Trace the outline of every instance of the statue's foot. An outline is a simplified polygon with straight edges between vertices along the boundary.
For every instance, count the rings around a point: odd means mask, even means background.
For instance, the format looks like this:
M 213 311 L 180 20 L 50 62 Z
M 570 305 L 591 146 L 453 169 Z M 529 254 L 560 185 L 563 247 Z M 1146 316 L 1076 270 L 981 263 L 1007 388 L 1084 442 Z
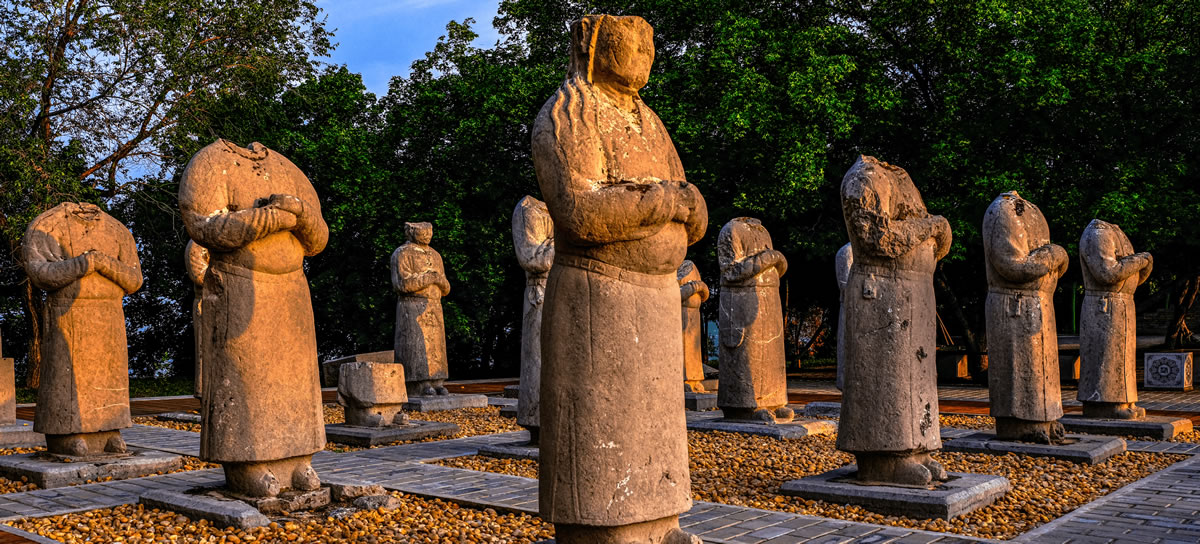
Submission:
M 707 393 L 706 389 L 700 381 L 686 381 L 684 384 L 684 393 Z
M 86 439 L 79 436 L 74 436 L 62 442 L 58 452 L 63 455 L 78 457 L 86 457 L 90 453 Z
M 995 426 L 997 439 L 1007 441 L 1017 441 L 1044 444 L 1059 444 L 1063 442 L 1065 433 L 1062 424 L 1057 421 L 1032 421 L 1009 417 L 997 417 Z
M 778 408 L 773 412 L 777 422 L 789 422 L 793 420 L 795 415 L 794 410 L 785 406 Z
M 121 454 L 128 452 L 126 443 L 119 433 L 109 437 L 103 450 L 108 453 Z
M 928 485 L 937 476 L 943 481 L 947 476 L 943 467 L 926 454 L 897 455 L 893 454 L 856 454 L 856 460 L 858 468 L 857 479 L 867 483 L 889 483 L 902 485 L 921 486 Z
M 1084 417 L 1127 420 L 1140 419 L 1145 418 L 1145 409 L 1137 406 L 1133 403 L 1084 402 L 1083 411 Z
M 931 480 L 936 481 L 945 481 L 949 479 L 948 473 L 943 466 L 937 461 L 930 457 L 922 463 L 930 473 Z
M 436 390 L 436 394 L 439 395 L 444 396 L 449 395 L 449 394 L 448 390 L 444 387 L 443 386 L 439 386 L 435 388 Z
M 391 424 L 400 426 L 404 425 L 408 425 L 410 423 L 408 414 L 404 412 L 399 412 L 395 414 Z
M 703 541 L 698 537 L 677 528 L 670 531 L 663 539 L 663 544 L 703 544 Z
M 421 396 L 434 396 L 437 394 L 437 390 L 431 385 L 426 384 L 421 387 Z
M 767 409 L 759 409 L 754 411 L 752 415 L 752 419 L 755 420 L 774 423 L 776 421 L 776 417 L 774 411 Z
M 304 462 L 297 466 L 292 475 L 292 486 L 296 489 L 306 491 L 312 491 L 320 488 L 320 480 L 316 472 L 312 467 L 310 462 Z
M 242 485 L 236 490 L 250 497 L 275 497 L 280 493 L 281 488 L 278 480 L 267 466 L 251 464 L 237 469 L 245 473 L 240 480 Z

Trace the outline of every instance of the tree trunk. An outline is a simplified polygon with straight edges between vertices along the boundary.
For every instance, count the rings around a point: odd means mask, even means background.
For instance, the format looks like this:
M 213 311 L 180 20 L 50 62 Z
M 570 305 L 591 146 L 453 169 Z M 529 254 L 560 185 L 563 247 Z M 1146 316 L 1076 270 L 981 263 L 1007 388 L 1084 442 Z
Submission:
M 1194 303 L 1200 290 L 1200 276 L 1190 276 L 1181 286 L 1176 297 L 1172 319 L 1168 327 L 1164 341 L 1168 349 L 1178 349 L 1191 339 L 1192 334 L 1187 325 L 1186 318 Z
M 983 373 L 987 368 L 983 361 L 984 350 L 970 324 L 954 292 L 950 286 L 943 269 L 943 265 L 939 262 L 934 275 L 935 284 L 943 298 L 944 307 L 950 310 L 948 316 L 951 322 L 955 323 L 962 332 L 968 352 L 968 370 L 973 381 L 980 382 L 983 378 Z
M 29 370 L 26 383 L 28 387 L 36 389 L 40 386 L 41 352 L 42 335 L 41 326 L 41 319 L 45 302 L 34 289 L 31 282 L 26 279 L 25 290 L 26 308 L 30 325 L 29 354 Z

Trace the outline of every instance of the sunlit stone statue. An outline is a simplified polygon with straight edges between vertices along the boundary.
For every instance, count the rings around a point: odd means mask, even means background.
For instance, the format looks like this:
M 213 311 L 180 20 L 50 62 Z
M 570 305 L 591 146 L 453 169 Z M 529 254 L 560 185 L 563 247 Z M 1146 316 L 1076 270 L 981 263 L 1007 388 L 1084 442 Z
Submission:
M 397 295 L 395 336 L 395 362 L 403 364 L 409 396 L 448 395 L 443 384 L 448 376 L 448 368 L 441 298 L 450 294 L 450 285 L 446 277 L 440 254 L 429 245 L 432 239 L 432 225 L 427 222 L 405 223 L 406 242 L 397 248 L 391 256 L 391 282 Z
M 835 271 L 839 292 L 838 330 L 836 341 L 836 385 L 837 389 L 842 390 L 844 385 L 845 332 L 845 293 L 851 267 L 853 263 L 853 253 L 851 244 L 847 243 L 840 248 L 835 257 Z
M 1145 410 L 1137 406 L 1136 345 L 1136 311 L 1133 295 L 1136 288 L 1148 278 L 1153 266 L 1153 258 L 1148 252 L 1135 253 L 1129 239 L 1117 225 L 1095 218 L 1085 229 L 1080 241 L 1080 254 L 1085 292 L 1080 318 L 1080 376 L 1077 399 L 1083 403 L 1084 417 L 1122 419 L 1138 419 L 1145 416 Z
M 681 365 L 682 352 L 679 292 L 675 274 L 689 245 L 700 239 L 707 226 L 707 208 L 697 188 L 686 182 L 683 167 L 663 124 L 637 93 L 647 83 L 654 54 L 651 26 L 638 16 L 588 15 L 571 25 L 571 58 L 566 80 L 537 115 L 532 134 L 533 156 L 541 190 L 555 224 L 555 260 L 547 285 L 542 334 L 543 348 L 540 513 L 554 525 L 560 543 L 678 543 L 699 542 L 678 527 L 678 515 L 691 507 Z
M 209 251 L 209 267 L 204 277 L 202 314 L 207 340 L 202 344 L 203 369 L 201 459 L 222 464 L 230 492 L 250 497 L 273 497 L 286 490 L 315 491 L 320 479 L 310 465 L 312 455 L 326 446 L 313 315 L 308 282 L 303 270 L 303 259 L 323 251 L 329 237 L 317 196 L 307 177 L 290 160 L 256 142 L 245 148 L 221 139 L 197 152 L 182 175 L 179 198 L 184 224 L 191 239 Z
M 192 309 L 195 351 L 195 371 L 194 394 L 198 399 L 202 396 L 204 376 L 203 371 L 203 345 L 211 332 L 205 328 L 203 320 L 203 299 L 204 295 L 203 284 L 209 265 L 209 255 L 208 250 L 190 239 L 185 249 L 185 257 L 186 273 L 194 288 L 194 296 Z
M 554 233 L 553 222 L 545 203 L 531 196 L 526 196 L 518 202 L 512 217 L 513 242 L 518 261 L 526 274 L 526 286 L 523 301 L 523 311 L 520 380 L 517 413 L 517 423 L 530 432 L 531 444 L 538 444 L 540 424 L 541 338 L 542 317 L 546 283 L 554 258 Z
M 929 215 L 920 194 L 907 173 L 902 168 L 862 155 L 844 176 L 841 189 L 843 211 L 854 258 L 845 294 L 845 353 L 843 402 L 836 447 L 856 455 L 858 481 L 919 485 L 948 478 L 945 469 L 929 455 L 941 448 L 935 362 L 936 312 L 933 277 L 937 261 L 948 253 L 952 239 L 948 222 L 941 216 Z
M 721 273 L 721 286 L 719 308 L 719 326 L 720 346 L 718 404 L 726 419 L 750 419 L 766 421 L 790 421 L 795 414 L 787 405 L 786 365 L 783 338 L 783 312 L 779 296 L 780 279 L 787 269 L 786 257 L 774 249 L 768 232 L 757 218 L 739 217 L 727 222 L 718 235 L 717 250 Z
M 42 360 L 33 431 L 45 434 L 48 452 L 80 459 L 127 452 L 119 430 L 131 426 L 128 391 L 128 358 L 123 297 L 138 290 L 143 280 L 133 234 L 122 224 L 92 203 L 65 202 L 39 215 L 29 225 L 22 241 L 22 263 L 32 284 L 47 292 L 40 356 Z
M 989 359 L 990 414 L 996 418 L 996 438 L 1042 443 L 1058 443 L 1063 439 L 1064 429 L 1058 420 L 1063 414 L 1059 376 L 1059 359 L 1053 297 L 1057 281 L 1067 269 L 1068 255 L 1062 247 L 1050 243 L 1048 225 L 1040 209 L 1014 192 L 1000 194 L 985 212 L 982 230 L 986 275 L 989 287 L 986 303 L 986 324 Z
M 676 275 L 680 290 L 682 313 L 684 391 L 691 393 L 705 393 L 706 390 L 702 383 L 705 378 L 703 365 L 704 361 L 702 342 L 702 320 L 700 310 L 700 305 L 710 297 L 710 290 L 703 281 L 695 264 L 689 260 L 684 260 L 678 269 Z

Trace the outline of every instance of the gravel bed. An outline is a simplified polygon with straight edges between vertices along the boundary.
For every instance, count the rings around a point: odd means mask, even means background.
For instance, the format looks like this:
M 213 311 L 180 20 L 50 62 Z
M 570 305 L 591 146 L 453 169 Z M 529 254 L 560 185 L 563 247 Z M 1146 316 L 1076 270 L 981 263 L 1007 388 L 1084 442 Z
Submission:
M 488 406 L 479 408 L 465 408 L 453 410 L 421 413 L 409 412 L 410 419 L 416 420 L 456 423 L 461 430 L 455 435 L 441 437 L 431 437 L 419 440 L 411 440 L 399 441 L 373 446 L 375 448 L 392 446 L 418 442 L 426 442 L 481 435 L 520 431 L 523 429 L 515 423 L 515 419 L 500 417 L 500 406 Z M 344 422 L 344 413 L 341 407 L 326 405 L 324 408 L 326 424 L 340 423 Z M 330 442 L 326 447 L 326 451 L 341 452 L 359 451 L 368 448 L 338 444 Z
M 178 430 L 188 431 L 192 432 L 199 433 L 202 426 L 198 423 L 192 423 L 173 421 L 166 421 L 160 420 L 153 416 L 139 416 L 133 418 L 133 423 L 137 424 L 161 427 Z
M 352 513 L 340 514 L 335 510 L 348 505 L 334 505 L 313 513 L 299 513 L 275 519 L 270 526 L 248 530 L 226 529 L 215 527 L 203 520 L 196 521 L 173 512 L 146 508 L 142 505 L 129 505 L 65 515 L 5 522 L 10 526 L 70 544 L 88 542 L 167 543 L 223 543 L 237 544 L 247 542 L 279 543 L 288 542 L 357 543 L 508 543 L 521 544 L 541 541 L 553 537 L 553 527 L 539 518 L 522 514 L 499 514 L 492 509 L 480 510 L 462 507 L 453 503 L 392 492 L 397 501 L 397 509 L 358 510 Z
M 998 539 L 1009 539 L 1071 511 L 1088 502 L 1186 458 L 1182 455 L 1125 452 L 1100 465 L 1089 466 L 1053 459 L 1008 454 L 1003 456 L 941 452 L 935 456 L 951 471 L 1003 475 L 1011 481 L 1013 490 L 993 505 L 953 520 L 923 520 L 877 514 L 856 506 L 842 505 L 783 496 L 776 493 L 781 482 L 828 471 L 853 462 L 853 456 L 836 450 L 833 436 L 816 436 L 794 441 L 779 441 L 764 437 L 720 432 L 689 432 L 690 466 L 694 499 L 699 500 L 832 518 Z M 537 461 L 494 459 L 480 455 L 438 461 L 440 465 L 533 477 L 537 475 Z
M 941 414 L 939 417 L 941 426 L 984 431 L 989 431 L 994 430 L 995 422 L 994 418 L 990 416 L 978 415 L 954 414 Z

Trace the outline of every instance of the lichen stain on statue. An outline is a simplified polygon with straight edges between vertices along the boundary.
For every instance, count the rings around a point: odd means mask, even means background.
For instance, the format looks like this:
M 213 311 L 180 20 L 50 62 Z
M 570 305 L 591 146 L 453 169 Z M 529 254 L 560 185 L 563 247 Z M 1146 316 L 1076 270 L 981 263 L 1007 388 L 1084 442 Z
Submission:
M 31 221 L 22 241 L 22 264 L 33 285 L 47 293 L 41 349 L 42 365 L 33 431 L 45 433 L 48 453 L 79 461 L 125 454 L 127 449 L 119 430 L 131 426 L 128 391 L 128 358 L 123 297 L 138 290 L 143 280 L 134 237 L 125 226 L 92 203 L 65 203 L 48 210 Z
M 555 260 L 547 281 L 542 336 L 540 512 L 555 525 L 559 543 L 682 543 L 699 541 L 678 528 L 678 515 L 691 507 L 683 397 L 680 292 L 675 275 L 688 247 L 705 233 L 708 212 L 699 191 L 686 181 L 682 165 L 662 122 L 637 94 L 648 79 L 654 54 L 651 27 L 642 18 L 589 15 L 571 25 L 571 58 L 566 80 L 537 115 L 532 134 L 533 157 L 539 183 L 555 228 Z
M 302 492 L 317 490 L 320 481 L 311 466 L 312 454 L 324 448 L 325 439 L 311 298 L 302 260 L 323 250 L 329 237 L 315 190 L 304 174 L 286 158 L 255 142 L 246 149 L 221 139 L 197 152 L 184 171 L 179 196 L 184 223 L 191 239 L 209 251 L 209 267 L 204 277 L 202 364 L 203 368 L 201 459 L 223 464 L 229 491 L 245 497 L 272 497 L 290 489 Z
M 896 483 L 917 486 L 948 478 L 943 467 L 929 455 L 941 447 L 938 419 L 935 357 L 935 302 L 932 277 L 938 260 L 948 253 L 952 239 L 949 224 L 943 217 L 929 214 L 915 185 L 903 169 L 864 155 L 846 173 L 841 188 L 843 213 L 854 256 L 844 298 L 845 323 L 844 388 L 837 448 L 854 454 L 858 465 L 857 479 L 866 483 Z
M 692 393 L 707 393 L 702 383 L 705 378 L 703 366 L 704 360 L 702 341 L 702 320 L 700 310 L 701 304 L 709 299 L 710 293 L 709 287 L 703 281 L 695 264 L 689 260 L 684 260 L 675 275 L 680 289 L 683 344 L 684 391 Z
M 426 222 L 405 224 L 406 242 L 397 248 L 391 256 L 391 276 L 393 288 L 397 295 L 395 335 L 394 340 L 395 362 L 403 364 L 408 396 L 431 396 L 449 394 L 443 384 L 448 375 L 448 366 L 441 298 L 449 294 L 450 288 L 440 254 L 429 245 L 433 235 L 432 225 Z
M 1058 348 L 1053 296 L 1058 280 L 1067 270 L 1068 256 L 1063 247 L 1049 243 L 1049 226 L 1039 208 L 1014 192 L 1000 194 L 985 212 L 982 230 L 986 273 L 989 289 L 985 305 L 989 369 L 990 413 L 996 420 L 996 438 L 1047 444 L 1058 444 L 1064 441 L 1064 427 L 1058 421 L 1063 415 L 1059 377 Z
M 1085 229 L 1080 241 L 1080 260 L 1082 265 L 1085 294 L 1080 315 L 1080 376 L 1077 399 L 1083 403 L 1084 417 L 1120 419 L 1140 419 L 1145 417 L 1145 409 L 1137 406 L 1136 343 L 1136 309 L 1133 296 L 1136 288 L 1148 278 L 1153 266 L 1153 258 L 1148 252 L 1134 253 L 1132 243 L 1118 225 L 1095 219 Z
M 529 432 L 531 446 L 539 443 L 540 419 L 541 328 L 546 283 L 554 258 L 554 225 L 545 203 L 531 196 L 525 196 L 516 205 L 512 218 L 512 230 L 514 249 L 519 263 L 526 275 L 526 286 L 523 299 L 520 381 L 516 422 Z
M 718 404 L 726 419 L 745 419 L 771 423 L 792 421 L 794 413 L 787 405 L 786 363 L 783 340 L 783 311 L 779 296 L 780 279 L 787 270 L 787 259 L 773 247 L 770 235 L 759 219 L 740 217 L 727 222 L 718 235 L 717 250 L 721 273 L 719 320 L 720 352 Z

